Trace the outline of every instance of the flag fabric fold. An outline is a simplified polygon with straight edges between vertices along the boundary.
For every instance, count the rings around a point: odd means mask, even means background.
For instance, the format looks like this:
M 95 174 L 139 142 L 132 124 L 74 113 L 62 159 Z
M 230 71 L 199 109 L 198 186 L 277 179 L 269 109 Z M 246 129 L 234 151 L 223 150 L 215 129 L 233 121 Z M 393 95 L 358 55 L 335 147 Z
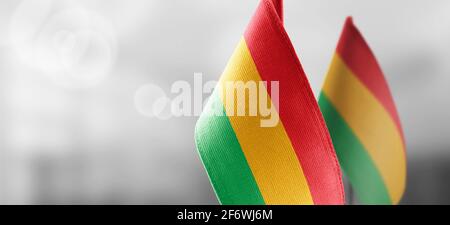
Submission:
M 225 204 L 344 204 L 344 195 L 340 169 L 330 137 L 320 110 L 298 58 L 283 25 L 282 0 L 261 0 L 257 9 L 228 64 L 196 125 L 195 137 L 197 149 L 220 203 Z M 272 116 L 279 118 L 279 122 L 273 126 L 262 127 L 260 121 L 266 117 L 259 112 L 255 115 L 235 116 L 234 111 L 235 102 L 227 101 L 228 97 L 223 91 L 226 82 L 264 82 L 265 86 L 260 87 L 260 92 L 268 98 L 258 95 L 258 104 L 267 103 L 278 106 Z M 273 96 L 270 82 L 278 82 L 278 96 Z M 223 116 L 209 112 L 213 109 L 223 111 Z M 247 111 L 251 106 L 245 105 Z
M 360 203 L 367 204 L 397 204 L 401 199 L 405 188 L 406 172 L 406 164 L 405 143 L 399 117 L 393 99 L 382 71 L 374 55 L 349 16 L 346 22 L 329 70 L 319 100 L 320 107 L 325 119 L 337 153 L 341 167 L 354 189 Z

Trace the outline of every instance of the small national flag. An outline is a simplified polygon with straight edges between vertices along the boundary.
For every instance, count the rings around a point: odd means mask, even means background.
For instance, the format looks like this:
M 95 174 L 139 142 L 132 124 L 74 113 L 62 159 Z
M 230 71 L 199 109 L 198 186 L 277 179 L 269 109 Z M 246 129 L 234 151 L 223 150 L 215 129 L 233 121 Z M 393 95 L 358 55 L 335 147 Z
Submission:
M 346 23 L 320 96 L 319 104 L 327 124 L 341 165 L 345 174 L 348 178 L 360 202 L 364 204 L 397 204 L 401 199 L 405 188 L 406 172 L 405 144 L 398 114 L 386 81 L 379 65 L 369 47 L 353 23 L 351 18 L 347 18 Z
M 282 23 L 281 0 L 262 0 L 238 45 L 196 126 L 196 145 L 219 201 L 223 204 L 344 204 L 344 197 L 340 168 L 324 121 L 305 74 Z M 276 123 L 263 125 L 267 115 L 263 115 L 260 109 L 255 115 L 234 116 L 236 101 L 229 101 L 228 96 L 222 92 L 228 82 L 241 82 L 251 87 L 252 82 L 263 81 L 264 85 L 258 87 L 258 105 L 277 105 L 278 110 L 272 111 L 271 116 L 280 120 Z M 224 116 L 208 112 L 219 107 Z M 245 104 L 245 112 L 253 110 L 248 100 Z M 250 87 L 243 92 L 251 92 Z M 269 86 L 278 82 L 278 86 Z M 279 92 L 272 92 L 275 87 Z

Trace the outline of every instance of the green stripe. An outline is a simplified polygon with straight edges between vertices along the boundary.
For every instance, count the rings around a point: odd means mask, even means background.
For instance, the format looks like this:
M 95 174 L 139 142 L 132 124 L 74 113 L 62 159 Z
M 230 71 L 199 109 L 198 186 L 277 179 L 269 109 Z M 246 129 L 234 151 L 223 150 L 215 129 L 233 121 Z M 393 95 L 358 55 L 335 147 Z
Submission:
M 197 149 L 207 172 L 213 187 L 220 202 L 225 205 L 246 204 L 244 205 L 253 204 L 261 205 L 265 204 L 256 182 L 233 129 L 228 118 L 225 114 L 223 105 L 219 95 L 214 92 L 210 98 L 209 102 L 197 123 L 195 134 Z M 223 116 L 212 116 L 206 115 L 212 106 L 217 106 L 223 112 Z
M 318 102 L 326 122 L 340 163 L 346 176 L 349 178 L 350 182 L 354 189 L 359 201 L 364 204 L 392 204 L 387 188 L 379 172 L 367 151 L 348 125 L 335 108 L 324 93 L 322 92 Z

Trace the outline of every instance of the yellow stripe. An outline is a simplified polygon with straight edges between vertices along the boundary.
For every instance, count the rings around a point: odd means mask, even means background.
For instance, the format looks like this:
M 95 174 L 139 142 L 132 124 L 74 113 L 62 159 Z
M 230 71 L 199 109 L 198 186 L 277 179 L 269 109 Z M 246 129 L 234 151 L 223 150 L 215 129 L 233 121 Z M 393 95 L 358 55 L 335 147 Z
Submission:
M 386 185 L 392 201 L 395 204 L 399 202 L 404 191 L 406 176 L 406 165 L 404 153 L 404 148 L 401 136 L 394 122 L 389 114 L 375 97 L 352 72 L 338 54 L 335 54 L 333 61 L 324 86 L 323 91 L 360 140 L 369 153 L 371 157 L 381 174 Z
M 248 116 L 248 102 L 246 100 L 247 116 L 231 116 L 234 109 L 233 104 L 227 104 L 225 94 L 220 97 L 225 106 L 226 111 L 250 167 L 266 204 L 313 204 L 312 197 L 300 164 L 285 130 L 283 125 L 280 120 L 275 127 L 260 127 L 260 121 L 266 118 L 259 115 L 255 116 Z M 226 83 L 232 81 L 256 81 L 258 84 L 261 79 L 244 39 L 241 40 L 221 78 L 219 85 L 225 86 Z M 277 112 L 274 116 L 279 118 Z M 265 93 L 268 94 L 264 86 Z

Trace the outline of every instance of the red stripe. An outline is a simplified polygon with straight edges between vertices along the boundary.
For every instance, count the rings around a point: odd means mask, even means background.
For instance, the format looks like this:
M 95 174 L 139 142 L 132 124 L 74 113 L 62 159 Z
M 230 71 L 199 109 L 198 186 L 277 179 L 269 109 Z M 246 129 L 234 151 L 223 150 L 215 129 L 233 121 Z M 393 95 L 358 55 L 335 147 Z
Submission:
M 330 137 L 317 103 L 298 58 L 286 32 L 283 27 L 282 23 L 276 13 L 274 6 L 270 0 L 262 0 L 244 35 L 245 39 L 262 79 L 266 81 L 279 81 L 280 88 L 279 105 L 279 114 L 288 135 L 295 150 L 308 183 L 315 204 L 344 204 L 344 196 L 340 170 Z
M 342 34 L 337 47 L 337 52 L 345 62 L 350 69 L 369 90 L 370 90 L 391 116 L 397 127 L 404 142 L 404 138 L 399 117 L 397 113 L 396 107 L 389 89 L 387 82 L 379 65 L 375 57 L 367 43 L 365 41 L 358 29 L 354 25 L 351 17 L 348 17 L 345 24 Z
M 273 3 L 279 18 L 283 22 L 284 13 L 283 6 L 283 0 L 272 0 Z

